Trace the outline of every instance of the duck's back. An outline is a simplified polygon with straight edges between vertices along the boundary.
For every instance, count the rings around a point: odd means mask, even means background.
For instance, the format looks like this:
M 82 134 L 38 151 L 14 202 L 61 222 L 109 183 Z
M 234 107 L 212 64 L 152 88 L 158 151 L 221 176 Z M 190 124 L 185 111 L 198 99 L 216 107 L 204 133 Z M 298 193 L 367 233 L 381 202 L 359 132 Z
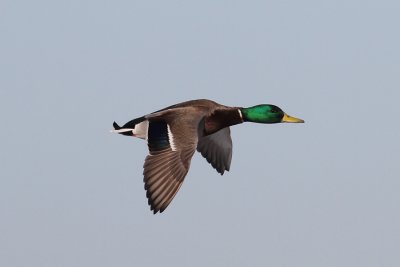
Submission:
M 202 110 L 208 110 L 211 112 L 219 107 L 221 108 L 226 107 L 222 105 L 210 100 L 206 99 L 198 99 L 196 100 L 191 100 L 180 103 L 166 107 L 166 108 L 159 110 L 155 112 L 154 113 L 170 109 L 178 108 L 191 107 L 198 108 Z

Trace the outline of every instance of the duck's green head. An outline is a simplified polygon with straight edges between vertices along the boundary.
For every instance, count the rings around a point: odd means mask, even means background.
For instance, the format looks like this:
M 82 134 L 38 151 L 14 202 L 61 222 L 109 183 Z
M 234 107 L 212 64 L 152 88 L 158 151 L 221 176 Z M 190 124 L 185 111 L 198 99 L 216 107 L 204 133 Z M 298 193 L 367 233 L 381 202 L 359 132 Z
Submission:
M 289 116 L 278 107 L 274 105 L 267 104 L 259 105 L 247 108 L 241 108 L 240 110 L 244 121 L 254 122 L 259 123 L 280 123 L 284 122 L 297 123 L 304 123 L 304 120 Z

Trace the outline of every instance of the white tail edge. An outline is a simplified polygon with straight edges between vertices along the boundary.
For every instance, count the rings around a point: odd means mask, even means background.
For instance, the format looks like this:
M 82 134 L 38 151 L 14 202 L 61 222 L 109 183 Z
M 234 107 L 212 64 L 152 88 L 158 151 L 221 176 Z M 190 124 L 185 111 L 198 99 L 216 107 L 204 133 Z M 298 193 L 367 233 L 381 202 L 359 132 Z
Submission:
M 114 130 L 110 130 L 110 132 L 115 133 L 119 133 L 132 131 L 132 133 L 134 129 L 128 128 L 122 128 L 124 129 Z

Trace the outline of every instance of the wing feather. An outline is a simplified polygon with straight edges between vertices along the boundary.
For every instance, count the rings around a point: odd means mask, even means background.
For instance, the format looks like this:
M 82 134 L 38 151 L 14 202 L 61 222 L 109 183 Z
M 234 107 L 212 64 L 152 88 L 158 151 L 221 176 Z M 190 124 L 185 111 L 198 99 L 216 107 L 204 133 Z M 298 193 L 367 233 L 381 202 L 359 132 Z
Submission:
M 229 126 L 215 133 L 210 135 L 199 138 L 197 147 L 197 151 L 201 153 L 204 158 L 223 176 L 224 171 L 229 171 L 231 162 L 232 154 L 232 143 Z
M 164 203 L 170 203 L 176 194 L 186 175 L 189 169 L 184 166 L 179 151 L 172 151 L 170 148 L 168 152 L 160 153 L 153 155 L 147 155 L 144 166 L 144 178 L 146 193 L 151 210 L 155 213 L 160 212 L 162 205 L 165 209 L 168 205 Z M 164 164 L 154 164 L 161 160 Z M 194 148 L 191 154 L 194 154 Z M 164 159 L 166 156 L 167 160 Z
M 146 193 L 151 210 L 155 213 L 164 211 L 173 199 L 181 186 L 190 166 L 191 159 L 196 149 L 198 141 L 198 134 L 199 124 L 204 115 L 195 108 L 189 106 L 163 110 L 144 116 L 149 121 L 148 134 L 148 140 L 149 154 L 145 160 L 143 173 Z
M 180 188 L 182 184 L 183 183 L 175 183 L 174 186 L 170 192 L 170 193 L 167 197 L 167 199 L 162 205 L 160 208 L 160 212 L 163 212 L 167 207 L 175 196 L 178 191 Z

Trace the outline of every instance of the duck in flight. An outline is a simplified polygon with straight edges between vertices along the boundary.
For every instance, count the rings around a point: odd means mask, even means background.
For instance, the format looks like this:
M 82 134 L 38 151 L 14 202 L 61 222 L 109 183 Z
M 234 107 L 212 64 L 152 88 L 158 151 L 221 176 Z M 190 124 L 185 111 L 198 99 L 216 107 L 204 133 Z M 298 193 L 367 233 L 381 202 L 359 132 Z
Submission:
M 222 175 L 230 169 L 232 154 L 232 142 L 230 134 L 230 126 L 246 122 L 263 123 L 267 124 L 288 122 L 289 123 L 301 123 L 305 121 L 288 115 L 275 105 L 264 104 L 246 108 L 225 106 L 210 100 L 200 99 L 180 103 L 132 120 L 120 127 L 115 121 L 113 124 L 114 128 L 113 132 L 146 140 L 148 145 L 149 153 L 145 159 L 143 175 L 144 175 L 144 186 L 150 207 L 154 214 L 163 212 L 171 202 L 178 191 L 190 167 L 191 158 L 196 150 Z

